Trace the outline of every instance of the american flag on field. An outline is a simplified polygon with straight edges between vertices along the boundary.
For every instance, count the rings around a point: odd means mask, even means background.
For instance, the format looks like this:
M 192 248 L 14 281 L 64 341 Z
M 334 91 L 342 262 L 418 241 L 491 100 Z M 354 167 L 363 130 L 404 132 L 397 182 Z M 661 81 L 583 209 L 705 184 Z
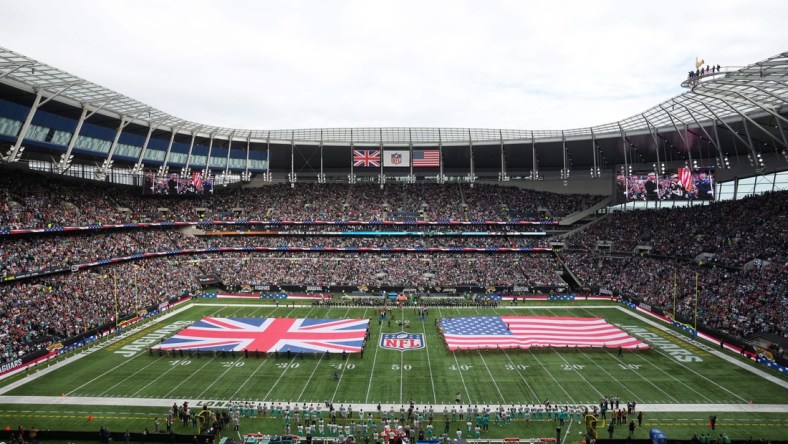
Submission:
M 166 350 L 237 351 L 283 352 L 352 353 L 361 351 L 369 321 L 368 319 L 325 319 L 283 318 L 224 318 L 206 317 L 152 348 Z
M 413 156 L 412 163 L 413 167 L 438 167 L 440 164 L 440 154 L 439 150 L 413 150 Z
M 353 150 L 353 167 L 380 167 L 380 150 Z
M 679 183 L 681 184 L 685 191 L 690 191 L 692 183 L 692 176 L 690 168 L 686 167 L 678 168 L 678 173 Z
M 648 345 L 635 338 L 601 318 L 520 316 L 475 316 L 443 319 L 440 324 L 446 342 L 450 350 L 488 348 L 522 348 L 554 346 L 555 347 L 575 346 L 584 348 L 599 347 L 633 349 L 647 349 Z

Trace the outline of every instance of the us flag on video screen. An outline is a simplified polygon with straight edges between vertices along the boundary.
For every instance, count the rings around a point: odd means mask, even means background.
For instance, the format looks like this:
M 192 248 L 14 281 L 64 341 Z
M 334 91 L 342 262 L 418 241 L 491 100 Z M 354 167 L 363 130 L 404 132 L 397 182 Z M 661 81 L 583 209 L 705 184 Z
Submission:
M 281 318 L 224 318 L 206 317 L 152 348 L 166 350 L 240 351 L 281 352 L 328 353 L 353 353 L 361 351 L 369 321 L 368 319 L 325 319 Z
M 681 184 L 685 191 L 690 191 L 692 184 L 692 174 L 690 168 L 683 167 L 678 169 L 678 173 L 679 183 Z
M 488 348 L 502 348 L 559 347 L 574 346 L 586 348 L 599 347 L 633 349 L 647 349 L 648 345 L 600 318 L 517 316 L 475 316 L 471 317 L 445 318 L 439 323 L 445 339 L 450 350 Z

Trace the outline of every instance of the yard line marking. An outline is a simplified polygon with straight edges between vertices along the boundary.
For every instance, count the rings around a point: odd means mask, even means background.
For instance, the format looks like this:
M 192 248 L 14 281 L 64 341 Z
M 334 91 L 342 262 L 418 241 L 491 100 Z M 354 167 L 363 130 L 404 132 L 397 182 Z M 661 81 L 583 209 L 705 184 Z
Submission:
M 618 379 L 614 377 L 602 366 L 598 362 L 587 355 L 581 348 L 576 349 L 585 357 L 591 362 L 599 368 L 609 377 L 611 381 L 618 381 Z M 639 377 L 658 390 L 675 401 L 677 400 L 664 391 L 648 379 L 643 376 L 640 372 L 634 372 Z M 621 384 L 624 390 L 628 391 L 638 402 L 642 403 L 643 399 L 641 398 L 630 389 L 627 384 Z M 586 309 L 582 309 L 592 315 L 594 314 L 589 312 Z M 556 315 L 551 309 L 550 313 Z M 623 363 L 623 359 L 619 361 Z
M 495 387 L 498 392 L 500 397 L 503 404 L 506 404 L 506 400 L 501 391 L 495 380 L 495 378 L 492 374 L 482 354 L 481 350 L 479 350 L 478 353 L 481 358 L 484 365 Z
M 400 364 L 400 387 L 399 402 L 402 403 L 403 401 L 403 391 L 404 369 L 404 353 L 400 352 L 401 361 Z
M 506 404 L 506 401 L 495 379 L 496 379 L 492 374 L 482 354 L 481 350 L 478 350 L 478 353 L 495 387 L 498 392 L 503 404 Z M 478 315 L 479 313 L 478 308 L 476 311 Z M 462 314 L 460 313 L 458 309 L 458 314 Z
M 426 325 L 424 321 L 420 321 L 422 322 L 423 331 L 424 335 L 423 338 L 427 356 L 428 366 L 433 395 L 433 402 L 437 404 L 437 399 L 434 380 L 432 371 L 431 366 L 431 362 L 430 358 L 429 347 L 426 339 L 427 335 L 426 329 Z
M 400 363 L 400 373 L 401 371 L 400 380 L 400 393 L 399 402 L 403 404 L 403 396 L 404 374 L 404 352 L 400 351 L 401 362 Z M 404 323 L 404 308 L 400 308 L 401 316 L 400 327 L 402 330 Z
M 335 399 L 338 392 L 338 390 L 343 378 L 345 370 L 347 369 L 347 362 L 350 358 L 350 355 L 348 355 L 345 360 L 346 361 L 342 364 L 342 368 L 336 385 L 335 390 L 332 397 L 332 401 Z M 348 308 L 342 318 L 347 318 L 349 315 L 352 307 L 348 307 Z M 366 308 L 363 314 L 365 318 L 366 315 Z
M 271 357 L 270 355 L 269 355 L 265 357 L 265 358 L 249 376 L 244 383 L 239 386 L 238 385 L 238 390 L 237 390 L 231 395 L 229 399 L 235 399 L 235 397 L 248 382 L 251 381 L 253 376 L 257 374 L 257 373 L 263 366 Z
M 517 366 L 508 354 L 505 349 L 501 349 L 506 357 L 517 373 L 526 385 L 534 397 L 535 401 L 533 402 L 538 403 L 540 398 L 535 392 L 531 386 L 523 375 L 521 370 Z
M 704 395 L 690 386 L 677 378 L 657 365 L 652 363 L 646 359 L 639 353 L 634 354 L 642 361 L 652 366 L 672 379 L 677 382 L 684 386 L 693 392 L 699 395 L 704 398 L 708 401 L 713 401 L 712 399 Z M 638 372 L 637 372 L 640 377 L 663 393 L 675 400 L 676 399 L 669 395 L 654 384 L 647 378 L 643 376 Z M 589 314 L 594 315 L 586 309 L 581 307 L 582 310 Z M 615 359 L 623 363 L 623 359 L 619 359 L 616 355 Z
M 308 379 L 305 383 L 296 401 L 299 402 L 302 396 L 312 379 L 314 374 L 322 361 L 325 354 L 321 353 L 320 357 Z M 313 305 L 307 312 L 304 316 L 306 319 L 312 311 L 317 307 Z M 334 307 L 329 307 L 324 317 L 328 318 L 328 315 L 333 308 Z M 364 313 L 366 315 L 366 309 Z
M 285 368 L 284 368 L 282 372 L 276 382 L 272 385 L 267 393 L 264 398 L 264 399 L 268 398 L 268 396 L 278 384 L 281 380 L 285 373 L 291 368 L 290 365 L 289 365 Z M 292 364 L 295 359 L 296 359 L 298 355 L 294 355 L 290 363 L 288 364 Z M 289 317 L 291 313 L 295 310 L 295 307 L 293 307 L 287 316 Z M 333 307 L 330 307 L 327 313 L 330 312 Z M 315 308 L 313 307 L 312 307 L 313 310 Z M 311 313 L 311 308 L 310 310 Z
M 168 398 L 169 398 L 170 394 L 172 393 L 184 383 L 188 381 L 188 378 L 184 378 L 183 380 L 174 387 L 163 397 Z M 212 357 L 195 371 L 191 375 L 195 375 L 198 373 L 205 367 L 214 361 L 215 359 L 216 358 Z M 135 394 L 142 390 L 143 389 L 139 389 Z M 177 366 L 171 366 L 174 368 Z
M 511 365 L 514 370 L 520 378 L 524 382 L 526 387 L 530 390 L 532 395 L 534 395 L 534 403 L 537 404 L 540 402 L 539 397 L 529 383 L 527 379 L 523 376 L 523 372 L 517 366 L 511 357 L 508 352 L 507 354 L 505 349 L 501 349 Z M 477 308 L 476 312 L 478 313 L 479 311 Z
M 651 363 L 638 353 L 634 354 L 641 360 L 648 363 L 658 370 L 677 382 L 684 386 L 693 392 L 699 395 L 707 401 L 710 402 L 715 401 L 702 393 L 696 390 L 691 386 L 685 383 L 657 365 L 652 363 Z M 702 402 L 702 400 L 696 400 L 696 402 Z
M 130 396 L 135 396 L 141 392 L 146 388 L 150 386 L 157 381 L 168 374 L 170 372 L 174 370 L 178 366 L 171 365 L 166 371 L 160 372 L 159 376 L 149 381 L 148 383 L 141 387 L 135 392 Z M 108 392 L 119 384 L 134 376 L 140 372 L 135 372 L 107 389 L 104 393 Z
M 581 372 L 577 369 L 573 367 L 573 371 L 577 373 L 583 381 L 584 381 L 602 398 L 606 397 L 596 388 L 596 386 L 586 379 Z M 569 364 L 569 363 L 560 351 L 555 351 L 554 349 L 553 353 L 559 356 L 564 362 L 564 363 Z M 555 316 L 554 310 L 547 310 L 551 315 Z
M 301 391 L 296 399 L 297 401 L 301 399 L 301 397 L 304 393 L 319 366 L 322 361 L 324 354 L 321 353 L 317 363 L 316 364 L 306 383 L 304 385 Z M 240 390 L 240 386 L 238 390 L 239 391 Z
M 233 364 L 227 367 L 227 368 L 219 377 L 213 378 L 211 383 L 200 393 L 197 398 L 202 398 L 204 393 L 206 392 L 212 387 L 220 380 L 222 380 L 225 375 L 232 369 L 235 368 Z M 241 354 L 235 361 L 235 362 L 239 362 L 243 357 Z M 212 360 L 214 359 L 216 358 L 212 358 Z
M 263 398 L 264 399 L 268 399 L 268 397 L 273 390 L 290 368 L 290 363 L 291 365 L 296 358 L 297 356 L 296 354 L 291 360 L 287 367 L 283 368 L 281 373 L 278 379 L 271 386 L 269 390 Z
M 99 379 L 104 377 L 115 370 L 123 366 L 127 365 L 129 360 L 126 360 L 109 370 L 95 377 L 83 384 L 75 388 L 66 394 L 70 396 L 80 389 L 86 386 Z M 131 375 L 125 378 L 121 382 L 126 380 L 132 376 L 144 370 L 150 366 L 153 365 L 163 358 L 160 356 L 152 362 L 146 365 L 139 369 Z M 139 356 L 143 356 L 145 353 L 141 353 L 130 359 L 134 359 Z
M 464 380 L 463 372 L 460 370 L 460 365 L 455 352 L 456 351 L 452 350 L 452 357 L 453 355 L 455 362 L 456 367 L 457 365 L 458 372 L 460 376 L 461 381 L 465 390 L 468 401 L 466 402 L 469 404 L 473 404 L 471 397 L 466 384 Z M 442 311 L 439 307 L 439 313 L 441 314 L 441 318 L 443 318 Z
M 570 403 L 574 404 L 576 403 L 569 393 L 563 388 L 562 384 L 560 384 L 552 374 L 537 357 L 529 347 L 528 351 L 529 353 L 555 383 L 566 395 L 570 402 Z
M 372 385 L 372 379 L 375 373 L 375 368 L 378 352 L 380 348 L 377 341 L 379 340 L 381 332 L 382 326 L 382 322 L 379 322 L 378 334 L 378 338 L 376 339 L 375 346 L 375 351 L 373 359 L 372 368 L 370 372 L 369 379 L 368 387 L 365 398 L 365 403 L 369 402 L 369 396 Z
M 698 376 L 739 399 L 743 402 L 747 402 L 747 400 L 710 379 L 687 366 L 683 362 L 675 361 L 681 366 Z M 716 355 L 742 368 L 747 368 L 752 372 L 758 374 L 763 373 L 749 365 L 744 364 L 732 359 L 726 359 L 725 355 L 715 351 L 711 351 Z M 657 328 L 663 331 L 667 331 L 667 328 L 652 321 L 644 318 L 642 316 L 631 313 L 621 307 L 615 307 L 632 316 L 637 318 L 644 322 Z M 671 360 L 672 358 L 668 354 L 654 347 L 657 352 Z M 682 339 L 686 344 L 687 340 L 682 338 Z

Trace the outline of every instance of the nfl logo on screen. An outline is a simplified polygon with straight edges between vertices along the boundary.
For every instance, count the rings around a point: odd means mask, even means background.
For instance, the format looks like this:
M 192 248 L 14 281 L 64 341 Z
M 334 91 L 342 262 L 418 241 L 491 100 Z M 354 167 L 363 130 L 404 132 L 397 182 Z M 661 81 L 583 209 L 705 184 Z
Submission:
M 403 351 L 410 350 L 415 350 L 424 348 L 424 335 L 419 333 L 412 333 L 401 332 L 397 333 L 381 334 L 380 348 Z
M 392 153 L 391 156 L 391 163 L 394 165 L 398 165 L 402 163 L 402 155 L 399 153 Z

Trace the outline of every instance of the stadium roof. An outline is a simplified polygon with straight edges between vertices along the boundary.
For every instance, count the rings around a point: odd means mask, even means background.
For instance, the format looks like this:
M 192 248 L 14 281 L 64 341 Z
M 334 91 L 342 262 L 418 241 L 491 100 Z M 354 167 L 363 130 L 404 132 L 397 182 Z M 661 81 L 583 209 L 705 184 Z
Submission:
M 256 130 L 221 127 L 183 120 L 134 99 L 7 49 L 0 47 L 0 82 L 30 92 L 43 92 L 44 96 L 77 107 L 84 107 L 114 118 L 125 118 L 137 124 L 185 134 L 255 142 L 347 145 L 351 144 L 416 145 L 453 145 L 545 142 L 567 140 L 587 140 L 591 138 L 679 131 L 688 127 L 701 127 L 724 122 L 754 121 L 756 117 L 772 118 L 784 128 L 788 122 L 784 116 L 788 107 L 788 51 L 745 67 L 725 67 L 692 81 L 688 79 L 683 84 L 688 90 L 637 115 L 614 122 L 591 127 L 548 131 L 534 130 L 460 128 L 405 128 L 401 127 Z M 772 139 L 788 150 L 784 131 L 767 129 Z

